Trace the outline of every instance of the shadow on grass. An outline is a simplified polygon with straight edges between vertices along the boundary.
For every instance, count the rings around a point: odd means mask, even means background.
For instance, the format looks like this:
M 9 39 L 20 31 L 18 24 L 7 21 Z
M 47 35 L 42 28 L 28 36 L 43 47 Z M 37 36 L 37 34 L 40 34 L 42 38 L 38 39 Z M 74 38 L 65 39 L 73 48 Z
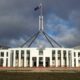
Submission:
M 49 73 L 31 73 L 33 72 L 29 73 L 31 72 L 27 73 L 15 72 L 0 72 L 0 80 L 80 80 L 80 73 L 55 73 L 57 72 L 53 73 L 55 72 Z

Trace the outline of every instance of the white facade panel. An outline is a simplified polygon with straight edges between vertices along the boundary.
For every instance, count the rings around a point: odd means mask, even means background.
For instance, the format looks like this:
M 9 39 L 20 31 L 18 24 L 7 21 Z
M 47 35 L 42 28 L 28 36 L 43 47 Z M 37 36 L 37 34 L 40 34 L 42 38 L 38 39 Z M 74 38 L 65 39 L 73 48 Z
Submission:
M 2 50 L 0 50 L 0 66 L 5 67 L 41 67 L 39 66 L 46 67 L 80 67 L 80 50 L 78 50 L 67 48 L 47 48 L 43 49 L 33 48 L 11 48 Z M 18 54 L 17 52 L 18 50 Z M 54 50 L 54 54 L 53 52 Z

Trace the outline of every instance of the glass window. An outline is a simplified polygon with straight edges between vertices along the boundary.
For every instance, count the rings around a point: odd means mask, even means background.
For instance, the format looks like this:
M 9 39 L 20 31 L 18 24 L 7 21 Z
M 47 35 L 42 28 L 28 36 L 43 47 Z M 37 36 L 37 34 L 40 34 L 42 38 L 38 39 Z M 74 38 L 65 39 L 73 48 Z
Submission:
M 80 64 L 80 59 L 79 62 Z
M 55 57 L 52 57 L 52 60 L 55 60 Z
M 66 50 L 64 50 L 63 53 L 63 57 L 66 57 Z
M 58 57 L 62 56 L 61 55 L 61 50 L 58 50 Z
M 55 50 L 52 50 L 52 57 L 56 56 L 55 55 Z
M 7 53 L 7 58 L 8 56 L 8 51 Z
M 43 55 L 43 51 L 41 50 L 39 50 L 39 55 Z
M 76 54 L 74 51 L 74 56 L 75 58 Z
M 16 60 L 18 58 L 19 52 L 20 51 L 16 50 Z
M 29 58 L 30 54 L 30 50 L 27 50 L 27 55 Z
M 24 58 L 24 50 L 21 50 L 21 58 Z
M 78 57 L 80 57 L 80 52 L 78 52 Z
M 1 57 L 5 56 L 4 55 L 4 52 L 1 52 Z

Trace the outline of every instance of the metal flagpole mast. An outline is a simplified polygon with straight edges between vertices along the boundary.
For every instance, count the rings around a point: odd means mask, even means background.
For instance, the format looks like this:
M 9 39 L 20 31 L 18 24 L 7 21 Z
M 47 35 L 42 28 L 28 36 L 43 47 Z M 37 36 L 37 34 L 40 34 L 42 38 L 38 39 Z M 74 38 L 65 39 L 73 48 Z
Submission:
M 41 2 L 39 6 L 38 6 L 34 9 L 35 11 L 39 9 L 40 9 L 39 22 L 39 31 L 31 37 L 30 38 L 29 40 L 28 40 L 23 44 L 20 46 L 22 47 L 29 42 L 31 43 L 27 46 L 30 47 L 35 40 L 41 32 L 41 35 L 42 33 L 51 45 L 53 47 L 54 47 L 54 43 L 53 45 L 52 41 L 57 45 L 60 47 L 62 46 L 59 44 L 52 38 L 46 33 L 42 30 L 44 30 L 43 19 L 43 6 Z M 40 44 L 41 46 L 41 43 Z
M 40 5 L 40 11 L 39 22 L 39 31 L 42 32 L 43 30 L 43 13 L 42 15 L 43 11 L 43 6 L 41 2 Z

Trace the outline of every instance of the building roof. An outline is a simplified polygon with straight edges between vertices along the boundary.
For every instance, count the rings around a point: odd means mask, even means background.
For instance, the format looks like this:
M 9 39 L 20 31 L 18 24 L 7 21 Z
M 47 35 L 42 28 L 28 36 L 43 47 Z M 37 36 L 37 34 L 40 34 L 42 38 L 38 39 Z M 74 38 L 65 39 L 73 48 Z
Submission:
M 0 49 L 7 49 L 11 47 L 8 46 L 0 45 Z

